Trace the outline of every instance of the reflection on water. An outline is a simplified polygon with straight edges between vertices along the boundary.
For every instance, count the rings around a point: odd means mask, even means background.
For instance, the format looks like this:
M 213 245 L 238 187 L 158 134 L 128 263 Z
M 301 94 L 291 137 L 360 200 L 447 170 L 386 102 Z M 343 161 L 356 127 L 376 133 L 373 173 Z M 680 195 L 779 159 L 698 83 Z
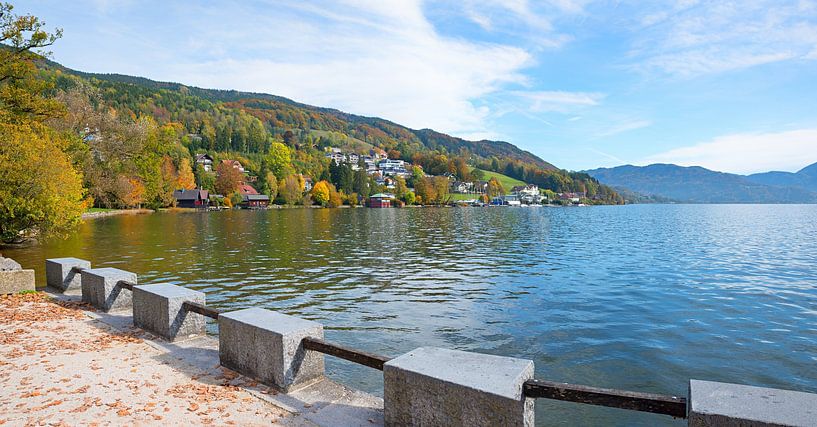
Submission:
M 3 252 L 38 272 L 38 283 L 44 283 L 44 258 L 74 256 L 91 260 L 94 266 L 114 266 L 139 273 L 140 283 L 171 282 L 206 292 L 209 304 L 225 310 L 258 305 L 327 324 L 326 338 L 372 352 L 393 356 L 420 346 L 439 346 L 534 359 L 537 378 L 641 391 L 685 395 L 688 378 L 728 381 L 817 392 L 817 206 L 641 206 L 584 208 L 378 209 L 238 211 L 215 213 L 166 213 L 98 219 L 85 223 L 74 238 L 38 247 Z M 664 417 L 540 400 L 536 405 L 539 425 L 599 424 L 653 425 L 678 423 Z M 342 382 L 379 394 L 383 386 L 380 372 L 327 357 L 329 374 Z

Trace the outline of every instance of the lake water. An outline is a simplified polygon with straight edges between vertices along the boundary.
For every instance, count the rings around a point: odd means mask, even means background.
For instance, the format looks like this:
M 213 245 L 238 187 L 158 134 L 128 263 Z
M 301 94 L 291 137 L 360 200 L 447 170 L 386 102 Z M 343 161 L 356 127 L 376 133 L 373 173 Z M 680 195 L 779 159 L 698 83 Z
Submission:
M 817 205 L 633 205 L 578 208 L 305 209 L 206 213 L 158 213 L 150 215 L 112 217 L 87 221 L 72 239 L 3 253 L 38 271 L 38 283 L 44 283 L 44 258 L 70 256 L 89 259 L 95 267 L 113 266 L 139 273 L 139 283 L 171 282 L 206 292 L 209 305 L 228 310 L 257 305 L 325 323 L 327 339 L 392 357 L 420 346 L 437 346 L 533 359 L 540 379 L 638 391 L 685 395 L 689 378 L 732 382 L 817 392 Z M 537 425 L 685 425 L 668 417 L 539 399 L 537 403 Z M 327 357 L 329 375 L 346 384 L 382 395 L 382 372 Z

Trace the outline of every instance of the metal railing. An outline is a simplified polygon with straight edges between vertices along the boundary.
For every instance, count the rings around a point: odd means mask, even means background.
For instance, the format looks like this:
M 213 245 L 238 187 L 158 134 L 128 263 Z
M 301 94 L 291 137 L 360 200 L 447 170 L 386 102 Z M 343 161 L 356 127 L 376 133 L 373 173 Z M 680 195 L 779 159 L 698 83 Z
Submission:
M 134 286 L 136 286 L 136 284 L 128 281 L 121 280 L 116 283 L 116 286 L 125 289 L 132 291 L 133 291 Z
M 538 380 L 527 380 L 523 385 L 523 395 L 530 398 L 540 398 L 601 406 L 666 415 L 676 418 L 687 418 L 687 399 L 675 396 L 610 389 Z M 392 359 L 388 357 L 362 351 L 316 338 L 307 337 L 301 340 L 305 349 L 333 356 L 382 371 L 385 363 Z M 185 310 L 218 320 L 220 314 L 219 310 L 191 301 L 185 301 L 181 307 Z M 135 283 L 119 280 L 115 285 L 132 291 Z M 72 271 L 79 273 L 87 269 L 73 266 Z
M 687 403 L 685 398 L 674 396 L 609 389 L 537 380 L 527 380 L 523 386 L 523 392 L 525 396 L 533 398 L 542 398 L 616 408 L 667 415 L 678 418 L 687 418 Z
M 533 379 L 526 381 L 523 386 L 523 394 L 530 398 L 540 398 L 601 406 L 666 415 L 676 418 L 687 418 L 687 402 L 685 398 L 675 396 L 610 389 L 564 383 L 553 382 Z M 301 340 L 305 349 L 322 353 L 382 371 L 385 365 L 392 358 L 358 350 L 345 346 L 316 338 L 307 337 Z M 218 319 L 220 311 L 202 304 L 188 301 L 183 303 L 183 308 L 188 311 L 197 313 L 214 319 Z

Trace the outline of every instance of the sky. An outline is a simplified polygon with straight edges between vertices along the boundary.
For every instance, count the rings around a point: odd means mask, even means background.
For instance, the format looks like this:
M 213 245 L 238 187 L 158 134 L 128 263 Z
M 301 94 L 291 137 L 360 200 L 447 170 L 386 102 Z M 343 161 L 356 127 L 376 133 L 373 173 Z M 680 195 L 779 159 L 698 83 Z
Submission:
M 14 2 L 17 13 L 38 15 L 50 28 L 61 27 L 65 35 L 51 49 L 54 60 L 80 71 L 129 74 L 201 87 L 272 93 L 305 103 L 389 120 L 415 129 L 428 128 L 468 139 L 506 140 L 564 169 L 579 170 L 628 164 L 672 163 L 743 174 L 772 170 L 795 171 L 817 161 L 817 0 L 666 1 L 516 0 L 416 0 L 242 1 L 28 0 Z

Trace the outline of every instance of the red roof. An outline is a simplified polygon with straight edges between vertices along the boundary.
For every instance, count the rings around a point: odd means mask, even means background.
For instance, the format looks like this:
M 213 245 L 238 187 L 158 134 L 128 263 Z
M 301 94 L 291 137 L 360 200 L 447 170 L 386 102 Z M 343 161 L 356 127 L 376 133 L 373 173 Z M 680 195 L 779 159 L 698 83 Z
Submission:
M 241 195 L 257 195 L 259 194 L 256 189 L 251 186 L 246 184 L 243 184 L 239 186 L 239 191 Z

